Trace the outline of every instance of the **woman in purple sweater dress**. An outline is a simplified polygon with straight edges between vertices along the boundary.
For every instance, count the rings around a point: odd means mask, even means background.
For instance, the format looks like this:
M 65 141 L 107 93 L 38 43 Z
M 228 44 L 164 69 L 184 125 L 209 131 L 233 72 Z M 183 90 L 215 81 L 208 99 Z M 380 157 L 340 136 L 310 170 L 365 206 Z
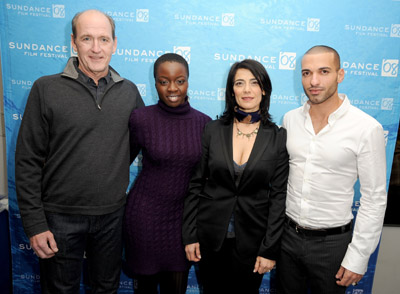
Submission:
M 157 104 L 132 111 L 129 124 L 131 145 L 131 161 L 135 158 L 141 149 L 143 157 L 143 167 L 130 192 L 127 201 L 124 225 L 126 244 L 126 256 L 128 269 L 135 279 L 135 293 L 156 293 L 159 284 L 161 293 L 186 293 L 188 273 L 190 265 L 186 258 L 181 236 L 183 207 L 184 200 L 192 173 L 201 156 L 201 137 L 205 124 L 211 120 L 208 116 L 192 108 L 189 104 L 187 95 L 189 71 L 187 61 L 179 55 L 171 53 L 167 53 L 158 58 L 154 65 L 154 74 L 159 100 Z

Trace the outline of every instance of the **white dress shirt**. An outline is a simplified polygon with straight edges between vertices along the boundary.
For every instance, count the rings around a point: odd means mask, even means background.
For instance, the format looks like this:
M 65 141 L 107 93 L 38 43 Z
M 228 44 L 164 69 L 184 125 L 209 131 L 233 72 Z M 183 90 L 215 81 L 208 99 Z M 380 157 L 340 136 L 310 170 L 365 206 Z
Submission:
M 360 204 L 355 224 L 352 241 L 342 262 L 342 266 L 355 273 L 362 274 L 366 272 L 369 258 L 376 248 L 380 238 L 387 198 L 386 189 L 386 163 L 384 134 L 382 126 L 372 117 L 355 107 L 351 105 L 346 95 L 338 94 L 343 101 L 340 107 L 328 117 L 328 123 L 319 133 L 315 134 L 309 112 L 310 107 L 307 101 L 302 107 L 289 111 L 285 116 L 283 122 L 283 127 L 287 129 L 287 147 L 290 157 L 290 167 L 286 205 L 286 215 L 302 226 L 312 228 L 329 228 L 341 226 L 350 222 L 353 218 L 352 209 L 355 181 L 359 178 L 361 195 Z

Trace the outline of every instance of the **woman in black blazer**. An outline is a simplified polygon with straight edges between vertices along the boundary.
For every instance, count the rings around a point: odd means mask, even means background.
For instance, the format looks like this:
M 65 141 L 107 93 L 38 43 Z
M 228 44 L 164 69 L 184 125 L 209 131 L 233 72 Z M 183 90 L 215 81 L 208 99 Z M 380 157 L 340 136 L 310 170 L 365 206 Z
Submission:
M 202 158 L 190 182 L 188 195 L 185 200 L 183 223 L 183 240 L 187 258 L 191 261 L 199 261 L 200 273 L 204 294 L 215 293 L 258 293 L 263 274 L 270 271 L 275 265 L 285 216 L 285 203 L 288 172 L 288 156 L 286 148 L 286 131 L 272 123 L 269 112 L 270 97 L 272 89 L 271 82 L 265 69 L 259 62 L 252 60 L 244 60 L 234 64 L 231 68 L 228 76 L 226 88 L 226 103 L 224 112 L 221 118 L 206 125 L 202 140 Z

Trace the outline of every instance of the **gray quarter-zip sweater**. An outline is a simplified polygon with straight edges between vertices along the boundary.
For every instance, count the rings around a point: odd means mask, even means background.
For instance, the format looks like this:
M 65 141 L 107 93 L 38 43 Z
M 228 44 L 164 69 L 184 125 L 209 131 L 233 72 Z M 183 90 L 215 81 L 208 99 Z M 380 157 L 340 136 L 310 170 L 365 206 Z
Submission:
M 77 57 L 71 57 L 63 73 L 39 78 L 32 87 L 24 113 L 17 141 L 15 159 L 15 173 L 17 196 L 21 217 L 26 234 L 29 237 L 48 230 L 44 211 L 70 214 L 99 215 L 110 213 L 125 205 L 126 191 L 129 181 L 129 141 L 128 122 L 131 111 L 144 105 L 136 86 L 128 80 L 122 78 L 110 66 L 111 80 L 107 85 L 102 99 L 98 103 L 86 84 L 78 80 Z

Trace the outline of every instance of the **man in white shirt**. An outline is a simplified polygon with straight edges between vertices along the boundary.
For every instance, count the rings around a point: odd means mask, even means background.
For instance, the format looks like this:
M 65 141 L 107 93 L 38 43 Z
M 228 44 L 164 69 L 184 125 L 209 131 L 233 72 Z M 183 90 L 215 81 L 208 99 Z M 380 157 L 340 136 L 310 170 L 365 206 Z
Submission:
M 325 46 L 314 46 L 306 52 L 302 60 L 302 82 L 304 90 L 309 99 L 303 106 L 287 113 L 284 118 L 283 125 L 287 130 L 287 147 L 290 157 L 290 167 L 286 205 L 286 222 L 282 240 L 281 256 L 277 264 L 279 293 L 307 293 L 309 288 L 313 294 L 328 293 L 345 293 L 346 287 L 357 284 L 366 272 L 369 258 L 376 248 L 380 238 L 386 204 L 386 164 L 384 136 L 382 126 L 373 118 L 357 108 L 351 105 L 346 95 L 338 94 L 338 84 L 344 80 L 344 70 L 340 68 L 340 58 L 335 49 Z M 361 195 L 359 208 L 352 235 L 352 206 L 354 194 L 354 185 L 359 178 Z

